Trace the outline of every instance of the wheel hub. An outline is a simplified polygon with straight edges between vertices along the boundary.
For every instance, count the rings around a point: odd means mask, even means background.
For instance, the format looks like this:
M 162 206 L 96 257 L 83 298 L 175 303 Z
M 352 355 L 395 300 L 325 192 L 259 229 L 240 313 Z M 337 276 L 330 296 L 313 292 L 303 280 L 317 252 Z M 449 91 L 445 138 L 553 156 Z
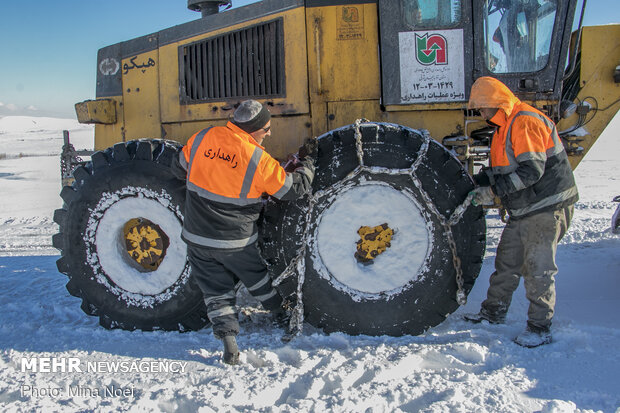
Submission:
M 374 259 L 379 255 L 386 251 L 391 245 L 390 241 L 395 232 L 389 227 L 387 223 L 385 223 L 375 227 L 361 226 L 357 232 L 361 238 L 356 242 L 357 249 L 354 255 L 357 261 L 366 265 L 374 263 Z
M 126 250 L 132 260 L 136 262 L 139 266 L 148 271 L 156 271 L 164 258 L 169 244 L 169 240 L 166 234 L 161 229 L 161 228 L 149 220 L 144 218 L 133 218 L 126 223 L 123 230 Z

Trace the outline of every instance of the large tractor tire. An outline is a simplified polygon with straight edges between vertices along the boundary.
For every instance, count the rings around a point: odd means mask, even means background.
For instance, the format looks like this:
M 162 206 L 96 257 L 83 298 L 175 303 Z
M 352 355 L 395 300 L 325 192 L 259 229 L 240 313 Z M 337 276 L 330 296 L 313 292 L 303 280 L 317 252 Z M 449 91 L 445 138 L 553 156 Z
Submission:
M 457 292 L 468 295 L 481 268 L 485 247 L 486 224 L 482 208 L 470 206 L 456 223 L 446 224 L 474 187 L 473 181 L 457 158 L 423 132 L 392 124 L 372 123 L 357 123 L 330 132 L 318 138 L 319 146 L 316 172 L 311 195 L 290 203 L 272 200 L 267 204 L 262 225 L 261 251 L 273 275 L 292 274 L 279 287 L 284 295 L 295 294 L 300 280 L 305 321 L 328 332 L 340 331 L 350 334 L 385 335 L 417 335 L 438 324 L 458 308 Z M 375 258 L 358 261 L 360 234 L 374 230 L 373 240 L 379 229 L 381 236 L 389 241 L 373 253 Z M 460 290 L 457 284 L 457 270 L 462 270 Z
M 58 270 L 69 277 L 67 288 L 70 294 L 83 300 L 81 308 L 88 314 L 99 317 L 100 324 L 107 328 L 154 330 L 193 330 L 203 328 L 208 322 L 205 306 L 199 288 L 193 283 L 186 255 L 186 247 L 180 237 L 182 226 L 182 214 L 185 197 L 185 184 L 175 178 L 171 171 L 171 162 L 181 149 L 177 143 L 160 140 L 141 140 L 117 144 L 93 155 L 90 162 L 74 171 L 75 183 L 62 189 L 63 208 L 55 211 L 54 218 L 61 231 L 53 237 L 53 245 L 62 251 L 62 256 L 57 262 Z

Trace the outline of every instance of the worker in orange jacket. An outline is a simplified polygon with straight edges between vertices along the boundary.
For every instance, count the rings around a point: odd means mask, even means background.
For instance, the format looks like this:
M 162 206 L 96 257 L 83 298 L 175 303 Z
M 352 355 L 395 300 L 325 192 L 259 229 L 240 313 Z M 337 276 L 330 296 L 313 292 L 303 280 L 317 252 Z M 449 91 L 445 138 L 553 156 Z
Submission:
M 500 239 L 495 262 L 495 271 L 491 276 L 486 300 L 482 303 L 480 313 L 466 315 L 464 319 L 473 322 L 503 323 L 512 298 L 522 275 L 529 305 L 527 329 L 514 339 L 516 343 L 526 347 L 534 347 L 551 342 L 550 328 L 555 306 L 555 276 L 558 270 L 555 261 L 557 245 L 569 226 L 574 210 L 573 204 L 578 200 L 578 192 L 568 158 L 553 122 L 538 110 L 522 102 L 499 80 L 489 77 L 481 77 L 473 83 L 468 108 L 479 110 L 483 118 L 491 125 L 497 128 L 492 138 L 489 167 L 482 170 L 474 178 L 479 187 L 475 189 L 473 203 L 477 205 L 493 205 L 495 195 L 499 196 L 502 204 L 509 214 L 509 219 Z
M 258 237 L 257 223 L 262 207 L 262 197 L 266 194 L 282 200 L 293 200 L 307 193 L 310 189 L 313 178 L 317 146 L 316 140 L 309 140 L 300 150 L 301 166 L 289 174 L 261 146 L 263 140 L 271 134 L 270 112 L 259 101 L 248 100 L 241 103 L 226 126 L 207 128 L 196 133 L 187 142 L 175 163 L 177 175 L 186 179 L 187 189 L 182 236 L 188 247 L 188 258 L 198 285 L 203 293 L 214 335 L 224 343 L 224 363 L 237 364 L 239 353 L 235 337 L 239 332 L 238 316 L 235 306 L 235 288 L 239 281 L 245 285 L 250 294 L 262 303 L 263 307 L 275 313 L 280 322 L 286 322 L 286 315 L 282 307 L 282 297 L 272 286 L 271 280 L 259 254 L 256 242 Z

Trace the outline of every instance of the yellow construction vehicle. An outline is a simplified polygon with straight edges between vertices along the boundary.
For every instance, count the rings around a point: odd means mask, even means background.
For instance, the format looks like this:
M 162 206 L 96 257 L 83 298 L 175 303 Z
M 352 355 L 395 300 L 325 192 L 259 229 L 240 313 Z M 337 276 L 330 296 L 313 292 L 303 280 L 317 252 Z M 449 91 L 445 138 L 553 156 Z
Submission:
M 468 206 L 467 194 L 473 187 L 470 173 L 488 158 L 490 132 L 476 111 L 466 110 L 471 84 L 480 76 L 496 76 L 521 98 L 550 116 L 556 123 L 572 165 L 576 167 L 620 107 L 620 24 L 582 28 L 584 1 L 573 33 L 577 0 L 267 0 L 218 13 L 229 0 L 188 0 L 188 8 L 201 11 L 200 19 L 98 50 L 96 99 L 75 104 L 79 122 L 95 124 L 95 150 L 90 161 L 81 163 L 67 141 L 63 162 L 66 184 L 60 193 L 66 204 L 53 215 L 61 230 L 52 240 L 62 252 L 57 269 L 69 276 L 68 291 L 83 300 L 82 308 L 108 328 L 185 330 L 202 328 L 208 322 L 201 294 L 191 278 L 181 234 L 185 187 L 170 174 L 170 161 L 192 134 L 206 127 L 225 124 L 239 103 L 252 97 L 266 104 L 272 114 L 272 137 L 265 141 L 267 152 L 284 161 L 306 138 L 319 136 L 319 157 L 312 195 L 291 204 L 266 201 L 259 247 L 281 293 L 297 299 L 297 322 L 304 320 L 327 331 L 369 334 L 417 334 L 437 324 L 464 302 L 479 272 L 485 247 L 484 210 Z M 367 262 L 356 262 L 355 253 Z

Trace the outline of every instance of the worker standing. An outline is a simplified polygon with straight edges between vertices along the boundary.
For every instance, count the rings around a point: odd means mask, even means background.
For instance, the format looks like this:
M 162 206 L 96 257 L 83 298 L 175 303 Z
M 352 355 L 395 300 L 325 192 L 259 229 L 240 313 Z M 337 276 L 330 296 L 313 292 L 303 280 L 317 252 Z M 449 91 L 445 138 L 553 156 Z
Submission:
M 538 110 L 520 101 L 502 82 L 490 77 L 481 77 L 473 84 L 468 107 L 479 110 L 482 116 L 488 123 L 497 128 L 492 138 L 489 168 L 484 168 L 474 178 L 479 187 L 474 190 L 474 205 L 493 205 L 494 194 L 499 196 L 510 217 L 499 241 L 495 263 L 495 271 L 491 276 L 486 300 L 482 302 L 480 313 L 464 315 L 466 320 L 476 323 L 485 320 L 491 323 L 503 323 L 512 298 L 522 275 L 529 305 L 527 329 L 515 338 L 515 342 L 521 346 L 532 347 L 550 343 L 552 339 L 550 330 L 555 304 L 555 276 L 558 271 L 555 258 L 558 243 L 568 229 L 574 210 L 573 204 L 578 200 L 578 192 L 568 158 L 553 122 Z
M 273 288 L 266 268 L 261 259 L 256 243 L 258 236 L 257 222 L 262 208 L 262 196 L 267 194 L 282 200 L 293 200 L 309 192 L 314 175 L 314 166 L 317 150 L 317 140 L 309 140 L 300 150 L 301 166 L 289 174 L 261 146 L 263 140 L 271 134 L 270 112 L 259 101 L 247 100 L 240 104 L 226 126 L 207 128 L 193 135 L 184 147 L 174 166 L 177 176 L 186 179 L 187 189 L 182 236 L 187 245 L 188 257 L 194 277 L 203 294 L 215 337 L 222 340 L 224 345 L 224 363 L 237 364 L 239 356 L 236 337 L 239 332 L 238 314 L 235 305 L 235 287 L 239 281 L 245 285 L 251 295 L 261 302 L 264 308 L 273 312 L 280 321 L 286 321 L 280 294 Z

